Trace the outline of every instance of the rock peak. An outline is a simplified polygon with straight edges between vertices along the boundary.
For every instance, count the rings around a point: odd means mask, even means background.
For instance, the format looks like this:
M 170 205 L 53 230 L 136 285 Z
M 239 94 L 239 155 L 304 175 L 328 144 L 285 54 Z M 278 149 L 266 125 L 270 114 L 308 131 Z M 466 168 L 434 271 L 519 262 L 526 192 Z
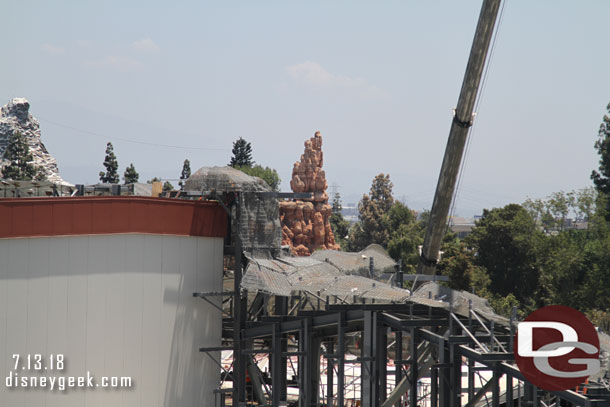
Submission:
M 45 180 L 58 184 L 67 185 L 72 185 L 61 178 L 55 158 L 48 152 L 41 139 L 41 132 L 38 120 L 29 113 L 30 104 L 28 100 L 24 98 L 13 98 L 5 105 L 0 108 L 0 172 L 4 166 L 9 164 L 8 160 L 3 159 L 4 152 L 8 146 L 9 138 L 15 133 L 19 133 L 23 135 L 27 141 L 30 152 L 32 154 L 34 166 L 38 167 Z
M 15 117 L 21 122 L 27 121 L 30 117 L 29 112 L 30 104 L 28 100 L 24 98 L 12 98 L 2 109 L 2 117 Z

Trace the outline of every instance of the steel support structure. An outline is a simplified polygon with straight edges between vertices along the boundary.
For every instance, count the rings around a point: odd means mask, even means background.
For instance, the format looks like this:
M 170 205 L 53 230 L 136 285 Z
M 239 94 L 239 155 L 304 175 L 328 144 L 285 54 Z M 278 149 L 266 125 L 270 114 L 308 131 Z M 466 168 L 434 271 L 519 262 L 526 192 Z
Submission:
M 250 349 L 241 348 L 242 354 L 267 353 L 271 357 L 271 391 L 269 400 L 272 406 L 287 406 L 287 387 L 296 385 L 286 382 L 286 355 L 299 356 L 297 384 L 300 407 L 316 407 L 323 404 L 341 406 L 349 404 L 346 394 L 345 356 L 349 349 L 346 338 L 354 334 L 359 335 L 361 355 L 355 360 L 361 367 L 361 407 L 393 406 L 406 397 L 409 406 L 422 405 L 422 379 L 430 378 L 429 393 L 425 395 L 425 402 L 434 407 L 470 407 L 484 401 L 493 406 L 506 405 L 540 406 L 543 394 L 529 383 L 513 363 L 510 327 L 484 320 L 475 314 L 476 322 L 469 316 L 455 314 L 448 308 L 413 303 L 401 304 L 327 304 L 320 310 L 302 310 L 293 315 L 280 315 L 286 308 L 280 302 L 290 303 L 287 298 L 276 303 L 276 315 L 262 316 L 256 321 L 248 321 L 240 333 L 240 338 Z M 396 389 L 388 394 L 388 376 L 387 367 L 391 353 L 387 352 L 388 331 L 399 333 L 405 338 L 409 338 L 407 349 L 398 350 L 401 346 L 396 342 L 395 367 L 407 366 L 406 376 L 397 372 Z M 572 391 L 550 392 L 557 399 L 575 406 L 606 406 L 590 396 Z M 321 344 L 326 343 L 326 352 L 323 356 L 328 359 L 326 399 L 319 397 Z M 462 365 L 467 366 L 468 385 L 462 389 Z M 234 381 L 234 393 L 242 394 L 237 377 Z M 500 392 L 500 380 L 506 380 L 508 390 Z M 221 348 L 202 348 L 201 351 L 216 351 Z M 483 371 L 487 372 L 484 381 L 481 375 Z M 289 345 L 283 345 L 284 337 Z

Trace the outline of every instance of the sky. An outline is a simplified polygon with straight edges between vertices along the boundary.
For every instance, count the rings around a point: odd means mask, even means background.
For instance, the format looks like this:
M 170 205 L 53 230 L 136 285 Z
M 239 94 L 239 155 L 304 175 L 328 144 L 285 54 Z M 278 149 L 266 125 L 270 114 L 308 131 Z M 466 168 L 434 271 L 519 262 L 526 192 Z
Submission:
M 278 170 L 284 191 L 288 191 L 292 167 L 303 152 L 303 142 L 319 130 L 323 137 L 324 167 L 331 190 L 341 192 L 344 204 L 357 203 L 378 173 L 390 173 L 395 195 L 417 211 L 430 208 L 480 8 L 481 1 L 184 1 L 21 1 L 4 4 L 0 15 L 2 62 L 0 66 L 0 105 L 15 97 L 26 97 L 31 103 L 30 112 L 40 121 L 43 142 L 58 162 L 62 177 L 73 183 L 96 183 L 102 167 L 106 142 L 113 142 L 121 173 L 133 162 L 143 181 L 151 178 L 178 179 L 184 158 L 190 159 L 193 171 L 203 166 L 226 165 L 230 159 L 232 143 L 241 136 L 252 143 L 254 161 Z M 479 103 L 457 195 L 455 214 L 471 218 L 485 209 L 590 186 L 590 173 L 599 165 L 594 143 L 610 97 L 610 55 L 608 51 L 610 1 L 506 1 Z

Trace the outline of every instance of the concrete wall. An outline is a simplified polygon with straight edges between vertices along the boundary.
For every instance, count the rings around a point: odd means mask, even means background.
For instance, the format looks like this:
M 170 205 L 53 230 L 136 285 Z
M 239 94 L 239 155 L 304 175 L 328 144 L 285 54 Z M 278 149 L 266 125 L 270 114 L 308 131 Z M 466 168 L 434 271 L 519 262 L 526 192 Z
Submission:
M 220 346 L 221 316 L 219 311 L 204 301 L 192 297 L 193 291 L 221 291 L 223 238 L 137 234 L 117 234 L 112 235 L 0 239 L 0 406 L 20 407 L 59 406 L 104 406 L 214 406 L 214 396 L 212 391 L 219 383 L 219 368 L 204 354 L 197 352 L 200 346 Z M 72 389 L 62 392 L 45 389 L 7 389 L 5 379 L 14 368 L 13 354 L 20 354 L 22 359 L 29 354 L 40 354 L 47 363 L 51 354 L 65 354 L 66 366 L 64 371 L 30 371 L 18 368 L 19 375 L 72 376 L 86 375 L 88 371 L 99 380 L 103 376 L 132 376 L 133 387 L 129 389 Z M 212 297 L 213 301 L 220 303 L 220 297 Z

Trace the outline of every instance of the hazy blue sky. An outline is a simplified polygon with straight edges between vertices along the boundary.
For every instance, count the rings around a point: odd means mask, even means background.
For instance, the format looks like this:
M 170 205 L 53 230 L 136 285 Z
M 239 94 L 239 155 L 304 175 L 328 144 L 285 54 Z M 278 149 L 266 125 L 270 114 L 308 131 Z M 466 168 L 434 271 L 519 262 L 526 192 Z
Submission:
M 29 98 L 32 112 L 40 120 L 45 144 L 58 161 L 63 178 L 74 183 L 95 183 L 103 160 L 106 141 L 113 141 L 122 173 L 132 161 L 144 180 L 154 177 L 178 178 L 184 158 L 191 159 L 193 170 L 207 165 L 224 165 L 229 161 L 232 142 L 240 136 L 252 142 L 256 162 L 278 169 L 284 190 L 288 190 L 292 164 L 301 156 L 304 141 L 319 129 L 324 137 L 325 168 L 330 185 L 335 184 L 347 202 L 356 202 L 378 172 L 391 173 L 396 197 L 404 197 L 414 209 L 429 209 L 433 194 L 480 7 L 481 1 L 246 1 L 240 2 L 168 1 L 19 1 L 4 4 L 0 15 L 2 62 L 0 66 L 0 104 L 16 96 Z M 610 55 L 608 51 L 610 2 L 604 1 L 507 1 L 503 19 L 472 136 L 456 212 L 467 217 L 490 207 L 590 185 L 589 176 L 598 159 L 593 146 L 610 94 Z M 189 147 L 185 149 L 133 144 L 110 137 Z

